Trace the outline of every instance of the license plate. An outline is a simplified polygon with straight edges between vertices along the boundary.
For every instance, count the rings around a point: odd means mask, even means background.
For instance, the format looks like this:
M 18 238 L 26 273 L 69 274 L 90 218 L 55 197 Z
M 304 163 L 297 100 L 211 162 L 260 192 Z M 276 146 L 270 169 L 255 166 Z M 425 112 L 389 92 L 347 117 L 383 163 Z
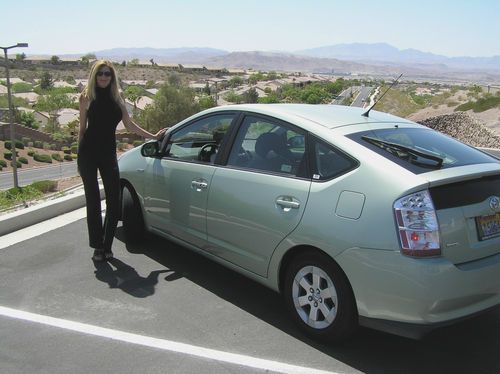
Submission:
M 500 213 L 493 215 L 476 217 L 476 222 L 478 233 L 478 237 L 480 241 L 489 239 L 500 235 Z

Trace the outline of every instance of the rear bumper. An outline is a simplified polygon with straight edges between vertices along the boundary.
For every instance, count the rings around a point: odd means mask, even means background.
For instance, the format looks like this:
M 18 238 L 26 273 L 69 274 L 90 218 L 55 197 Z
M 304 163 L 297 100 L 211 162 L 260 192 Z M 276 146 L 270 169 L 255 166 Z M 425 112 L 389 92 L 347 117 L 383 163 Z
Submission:
M 415 259 L 401 255 L 399 252 L 357 248 L 348 250 L 335 258 L 346 274 L 351 284 L 356 298 L 360 322 L 364 325 L 381 329 L 382 324 L 390 327 L 382 329 L 406 336 L 418 337 L 433 329 L 480 313 L 500 305 L 500 254 L 456 266 L 444 258 Z M 392 330 L 422 331 L 414 334 L 402 334 Z

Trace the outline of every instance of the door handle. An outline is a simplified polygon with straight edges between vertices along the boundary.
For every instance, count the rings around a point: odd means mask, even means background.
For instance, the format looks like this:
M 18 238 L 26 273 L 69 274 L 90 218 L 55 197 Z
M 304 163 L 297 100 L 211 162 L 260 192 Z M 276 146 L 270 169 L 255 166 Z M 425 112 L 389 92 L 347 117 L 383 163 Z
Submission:
M 192 180 L 191 184 L 192 188 L 194 188 L 198 191 L 202 191 L 200 190 L 205 189 L 208 187 L 208 182 L 204 180 L 200 179 L 202 180 Z
M 276 199 L 276 204 L 282 207 L 285 211 L 289 211 L 291 209 L 298 209 L 300 206 L 300 202 L 296 199 L 292 197 L 287 197 L 281 196 Z

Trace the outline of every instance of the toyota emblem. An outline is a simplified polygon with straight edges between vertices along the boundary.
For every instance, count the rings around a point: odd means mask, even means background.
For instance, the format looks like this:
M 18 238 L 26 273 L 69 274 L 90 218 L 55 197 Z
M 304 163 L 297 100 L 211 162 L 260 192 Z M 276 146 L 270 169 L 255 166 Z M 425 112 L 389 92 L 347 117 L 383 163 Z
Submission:
M 492 196 L 491 198 L 490 196 L 489 205 L 491 210 L 494 211 L 498 210 L 500 206 L 500 198 L 496 196 Z

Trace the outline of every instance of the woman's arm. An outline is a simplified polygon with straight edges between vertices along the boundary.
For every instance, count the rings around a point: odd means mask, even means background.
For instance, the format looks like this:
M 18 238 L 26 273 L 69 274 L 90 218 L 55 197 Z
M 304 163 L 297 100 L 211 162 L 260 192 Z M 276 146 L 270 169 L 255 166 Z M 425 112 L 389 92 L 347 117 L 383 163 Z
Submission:
M 86 129 L 87 125 L 87 115 L 89 100 L 83 96 L 80 96 L 79 104 L 80 120 L 79 127 L 78 142 L 80 143 L 82 139 Z
M 130 131 L 136 133 L 136 134 L 145 138 L 151 138 L 149 139 L 155 138 L 159 139 L 165 133 L 166 129 L 160 129 L 155 135 L 145 130 L 135 123 L 130 117 L 125 106 L 122 102 L 120 105 L 122 110 L 122 120 L 126 128 Z

